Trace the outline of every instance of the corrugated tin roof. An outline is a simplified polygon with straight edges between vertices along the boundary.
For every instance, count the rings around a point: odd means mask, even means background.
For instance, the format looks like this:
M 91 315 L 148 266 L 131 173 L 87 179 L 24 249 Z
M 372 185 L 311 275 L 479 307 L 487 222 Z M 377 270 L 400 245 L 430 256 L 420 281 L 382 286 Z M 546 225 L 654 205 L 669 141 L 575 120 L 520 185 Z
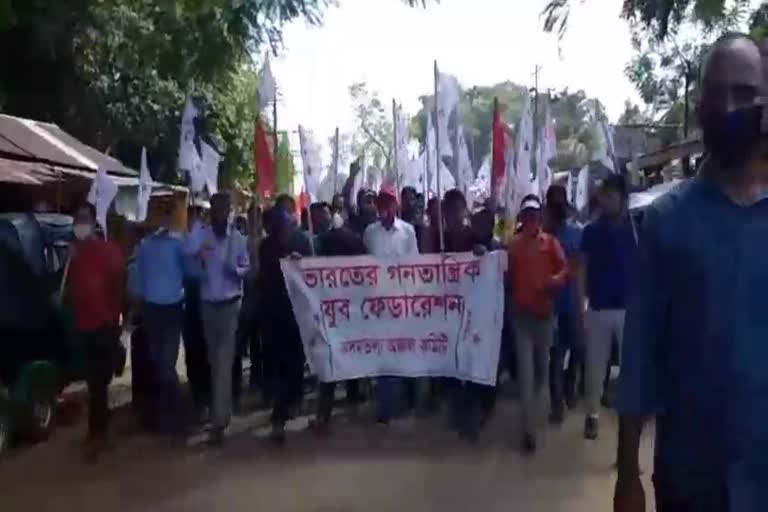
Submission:
M 138 172 L 125 166 L 121 162 L 81 142 L 55 125 L 8 115 L 0 114 L 0 150 L 8 153 L 50 161 L 63 166 L 89 169 L 95 171 L 100 167 L 106 168 L 109 173 L 130 176 L 137 176 Z

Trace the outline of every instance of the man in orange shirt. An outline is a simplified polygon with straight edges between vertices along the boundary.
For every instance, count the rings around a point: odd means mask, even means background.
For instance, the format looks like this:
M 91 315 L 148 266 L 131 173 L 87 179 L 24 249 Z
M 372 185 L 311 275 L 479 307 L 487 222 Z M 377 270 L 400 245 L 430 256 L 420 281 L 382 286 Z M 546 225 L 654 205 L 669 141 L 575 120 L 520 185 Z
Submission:
M 526 454 L 533 454 L 536 449 L 535 429 L 536 425 L 536 413 L 547 377 L 549 353 L 553 337 L 553 310 L 555 293 L 566 283 L 567 271 L 566 259 L 558 240 L 543 232 L 540 200 L 534 194 L 523 198 L 520 211 L 521 231 L 515 235 L 510 244 L 508 273 L 510 281 L 517 361 L 518 378 L 520 390 L 523 428 L 523 448 Z

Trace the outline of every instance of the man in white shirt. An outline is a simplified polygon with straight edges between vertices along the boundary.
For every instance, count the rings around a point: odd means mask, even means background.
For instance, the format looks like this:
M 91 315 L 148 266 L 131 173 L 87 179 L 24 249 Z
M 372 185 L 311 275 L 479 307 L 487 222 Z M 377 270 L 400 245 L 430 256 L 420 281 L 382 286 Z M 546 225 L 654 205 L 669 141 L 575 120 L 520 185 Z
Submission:
M 415 232 L 412 225 L 396 217 L 397 207 L 396 193 L 392 189 L 383 188 L 377 197 L 376 202 L 379 220 L 367 227 L 364 233 L 363 240 L 365 247 L 370 254 L 375 256 L 389 258 L 407 255 L 418 254 L 418 247 Z M 377 378 L 376 389 L 376 397 L 378 404 L 378 423 L 387 424 L 398 413 L 399 405 L 402 401 L 402 378 L 385 376 Z

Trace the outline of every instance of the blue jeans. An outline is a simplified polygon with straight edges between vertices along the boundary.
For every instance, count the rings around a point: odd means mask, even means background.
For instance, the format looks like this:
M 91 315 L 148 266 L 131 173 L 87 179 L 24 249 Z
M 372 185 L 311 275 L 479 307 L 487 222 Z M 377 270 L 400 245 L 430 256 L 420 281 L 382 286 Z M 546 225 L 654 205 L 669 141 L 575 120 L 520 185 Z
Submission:
M 387 422 L 393 418 L 402 414 L 403 409 L 404 393 L 403 378 L 386 376 L 376 378 L 375 397 L 377 402 L 378 420 L 382 422 Z
M 183 315 L 183 308 L 182 303 L 164 305 L 145 302 L 143 306 L 143 321 L 147 334 L 150 356 L 154 370 L 155 383 L 157 387 L 153 400 L 158 430 L 164 433 L 175 434 L 182 433 L 187 425 L 188 418 L 176 369 L 176 365 L 179 353 Z

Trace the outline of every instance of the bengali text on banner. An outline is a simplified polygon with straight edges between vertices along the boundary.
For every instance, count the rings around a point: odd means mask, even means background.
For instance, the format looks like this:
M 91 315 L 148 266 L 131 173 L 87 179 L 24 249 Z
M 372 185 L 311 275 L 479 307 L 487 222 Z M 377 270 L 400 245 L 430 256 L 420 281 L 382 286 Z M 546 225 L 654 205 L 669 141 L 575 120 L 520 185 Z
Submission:
M 480 257 L 465 253 L 408 256 L 396 259 L 386 259 L 369 256 L 287 259 L 281 262 L 286 284 L 301 334 L 306 356 L 314 373 L 325 382 L 386 375 L 412 377 L 430 376 L 453 377 L 488 385 L 495 385 L 504 312 L 503 285 L 506 256 L 503 252 L 494 252 Z

